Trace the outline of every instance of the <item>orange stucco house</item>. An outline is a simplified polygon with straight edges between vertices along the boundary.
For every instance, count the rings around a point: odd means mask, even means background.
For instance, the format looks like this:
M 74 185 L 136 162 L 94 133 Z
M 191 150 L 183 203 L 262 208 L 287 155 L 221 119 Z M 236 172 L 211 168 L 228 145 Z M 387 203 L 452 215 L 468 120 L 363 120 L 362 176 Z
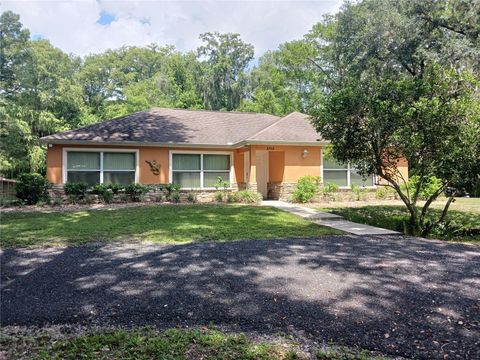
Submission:
M 219 176 L 227 181 L 232 189 L 252 189 L 261 193 L 264 198 L 278 199 L 287 197 L 300 177 L 306 175 L 320 176 L 324 182 L 335 182 L 342 188 L 349 188 L 352 184 L 374 187 L 377 180 L 372 177 L 365 179 L 356 173 L 354 168 L 325 158 L 322 149 L 329 144 L 316 132 L 307 115 L 295 112 L 283 117 L 265 114 L 155 108 L 81 128 L 51 135 L 41 139 L 47 146 L 47 177 L 50 182 L 61 187 L 66 181 L 94 183 L 131 183 L 154 184 L 179 183 L 183 189 L 198 191 L 210 191 L 215 189 L 214 185 Z M 408 173 L 405 163 L 402 171 Z

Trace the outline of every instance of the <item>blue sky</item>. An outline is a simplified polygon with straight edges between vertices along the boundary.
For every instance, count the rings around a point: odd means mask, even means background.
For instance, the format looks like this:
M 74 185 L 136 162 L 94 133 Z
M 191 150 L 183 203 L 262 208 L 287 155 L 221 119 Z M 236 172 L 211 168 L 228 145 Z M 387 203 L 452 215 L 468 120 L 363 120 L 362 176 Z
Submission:
M 174 45 L 181 51 L 193 50 L 200 45 L 198 34 L 209 31 L 232 32 L 240 33 L 243 40 L 254 45 L 257 58 L 268 50 L 275 49 L 283 42 L 301 38 L 316 23 L 321 20 L 324 14 L 337 12 L 341 4 L 341 0 L 327 1 L 323 0 L 311 1 L 160 1 L 147 0 L 123 1 L 89 0 L 59 1 L 23 0 L 2 0 L 1 5 L 2 10 L 11 10 L 20 14 L 22 23 L 31 31 L 32 37 L 48 39 L 56 46 L 67 52 L 82 55 L 99 52 L 124 45 L 137 45 L 142 46 L 154 43 L 161 45 Z
M 104 10 L 103 9 L 100 13 L 100 16 L 98 20 L 97 21 L 98 24 L 103 25 L 108 25 L 114 21 L 116 21 L 116 16 Z

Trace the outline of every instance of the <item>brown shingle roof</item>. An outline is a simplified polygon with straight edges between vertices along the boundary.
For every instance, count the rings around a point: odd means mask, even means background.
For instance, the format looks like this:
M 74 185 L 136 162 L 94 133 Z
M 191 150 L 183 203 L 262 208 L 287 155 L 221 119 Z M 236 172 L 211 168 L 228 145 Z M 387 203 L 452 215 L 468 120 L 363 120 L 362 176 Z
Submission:
M 174 109 L 154 108 L 147 111 L 142 111 L 108 121 L 94 124 L 78 129 L 70 130 L 41 138 L 43 142 L 80 143 L 110 143 L 163 144 L 232 145 L 249 139 L 254 141 L 267 140 L 273 141 L 314 142 L 319 137 L 305 115 L 298 113 L 293 113 L 283 118 L 267 114 Z
M 279 119 L 269 126 L 247 139 L 253 141 L 274 141 L 297 142 L 313 142 L 322 141 L 321 137 L 312 125 L 308 115 L 297 112 L 294 112 L 284 117 Z

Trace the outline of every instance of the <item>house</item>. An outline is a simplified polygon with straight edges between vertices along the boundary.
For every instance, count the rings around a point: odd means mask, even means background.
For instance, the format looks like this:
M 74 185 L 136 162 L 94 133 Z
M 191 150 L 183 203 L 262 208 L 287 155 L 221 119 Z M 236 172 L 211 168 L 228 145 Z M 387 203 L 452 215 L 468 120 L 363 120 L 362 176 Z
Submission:
M 109 183 L 132 183 L 153 184 L 178 183 L 185 189 L 206 192 L 213 190 L 219 176 L 233 189 L 255 189 L 265 197 L 276 199 L 288 197 L 299 178 L 306 175 L 320 176 L 324 183 L 335 182 L 341 187 L 348 188 L 353 184 L 372 187 L 376 184 L 373 177 L 363 179 L 351 166 L 338 164 L 327 156 L 324 150 L 328 143 L 316 132 L 307 115 L 295 112 L 283 117 L 266 114 L 155 108 L 111 120 L 43 137 L 42 142 L 47 144 L 47 177 L 52 184 L 61 185 L 66 182 Z M 401 172 L 407 173 L 407 164 L 401 164 Z

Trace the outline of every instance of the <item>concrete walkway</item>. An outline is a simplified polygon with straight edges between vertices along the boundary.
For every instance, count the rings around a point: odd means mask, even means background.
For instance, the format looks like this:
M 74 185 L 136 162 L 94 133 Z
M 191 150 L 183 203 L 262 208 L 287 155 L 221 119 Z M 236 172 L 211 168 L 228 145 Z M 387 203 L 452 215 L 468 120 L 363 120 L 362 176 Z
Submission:
M 267 206 L 271 206 L 291 213 L 312 221 L 313 222 L 320 225 L 329 227 L 353 234 L 358 235 L 398 235 L 398 232 L 386 229 L 363 224 L 361 224 L 345 220 L 340 216 L 335 214 L 319 211 L 309 208 L 281 201 L 268 200 L 262 201 L 262 205 Z

